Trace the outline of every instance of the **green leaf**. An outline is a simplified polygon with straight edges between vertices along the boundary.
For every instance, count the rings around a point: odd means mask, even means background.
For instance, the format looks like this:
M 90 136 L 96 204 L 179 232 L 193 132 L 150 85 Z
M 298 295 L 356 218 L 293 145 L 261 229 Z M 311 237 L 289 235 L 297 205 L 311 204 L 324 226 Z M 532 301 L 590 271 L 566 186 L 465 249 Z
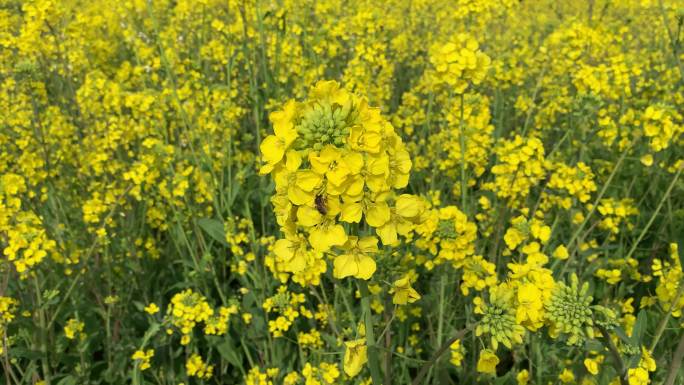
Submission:
M 620 326 L 616 326 L 613 330 L 616 334 L 622 341 L 623 343 L 631 345 L 632 343 L 631 338 L 627 336 L 625 331 Z
M 226 236 L 223 223 L 215 219 L 205 218 L 200 218 L 197 223 L 211 238 L 225 246 L 227 246 Z
M 44 354 L 39 351 L 16 347 L 18 348 L 11 348 L 9 352 L 9 356 L 15 358 L 25 358 L 30 360 L 34 360 L 41 359 Z
M 242 361 L 238 355 L 235 348 L 230 340 L 226 339 L 224 341 L 215 345 L 215 347 L 223 359 L 229 362 L 233 366 L 238 368 L 242 366 Z
M 77 381 L 78 380 L 74 377 L 70 375 L 67 375 L 58 382 L 57 381 L 57 385 L 76 385 Z
M 632 330 L 632 334 L 631 339 L 632 345 L 637 346 L 641 346 L 641 341 L 647 327 L 648 322 L 646 310 L 644 308 L 638 313 L 637 318 Z

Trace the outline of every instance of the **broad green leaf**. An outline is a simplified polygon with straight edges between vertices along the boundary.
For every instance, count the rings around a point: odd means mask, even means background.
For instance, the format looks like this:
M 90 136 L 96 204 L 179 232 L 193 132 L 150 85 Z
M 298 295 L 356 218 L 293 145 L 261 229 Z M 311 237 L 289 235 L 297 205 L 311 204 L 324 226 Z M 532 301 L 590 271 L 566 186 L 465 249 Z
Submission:
M 220 243 L 225 246 L 227 246 L 226 236 L 223 223 L 215 219 L 207 218 L 200 218 L 197 222 L 200 227 L 214 240 Z

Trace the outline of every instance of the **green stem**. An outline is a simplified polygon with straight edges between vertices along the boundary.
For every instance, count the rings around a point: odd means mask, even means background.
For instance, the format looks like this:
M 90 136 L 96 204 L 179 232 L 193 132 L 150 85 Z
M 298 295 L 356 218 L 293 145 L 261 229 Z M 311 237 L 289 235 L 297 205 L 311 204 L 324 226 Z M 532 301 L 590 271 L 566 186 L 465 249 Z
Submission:
M 666 327 L 672 312 L 684 293 L 684 282 L 680 282 L 678 290 L 665 315 L 661 320 L 656 330 L 656 333 L 652 342 L 649 348 L 649 352 L 654 352 L 657 345 Z
M 461 209 L 466 213 L 466 202 L 467 198 L 466 185 L 467 184 L 466 177 L 465 150 L 464 108 L 464 94 L 460 94 L 460 113 L 459 134 L 460 144 L 461 160 L 460 164 L 461 182 L 461 202 L 462 206 Z
M 592 208 L 578 228 L 573 234 L 568 244 L 568 247 L 573 247 L 569 257 L 561 270 L 559 276 L 562 276 L 566 269 L 567 269 L 575 254 L 577 247 L 573 244 L 584 228 L 596 210 L 599 203 L 617 172 L 631 147 L 630 145 L 623 153 L 619 159 L 601 190 L 593 203 Z
M 610 335 L 607 330 L 603 327 L 599 325 L 599 329 L 602 335 L 601 339 L 603 343 L 608 349 L 612 356 L 614 366 L 619 375 L 620 383 L 623 385 L 629 385 L 626 376 L 626 368 L 621 356 L 619 352 L 610 337 Z
M 437 344 L 442 344 L 443 324 L 445 299 L 446 283 L 446 268 L 440 276 L 440 286 L 439 309 L 439 314 L 437 336 Z
M 417 375 L 414 379 L 411 384 L 416 385 L 422 384 L 422 380 L 425 376 L 430 368 L 434 365 L 441 356 L 441 355 L 445 353 L 455 341 L 463 338 L 468 331 L 473 330 L 474 324 L 461 330 L 453 337 L 444 343 L 428 362 L 422 367 Z
M 370 306 L 370 293 L 368 287 L 367 282 L 363 280 L 359 280 L 358 283 L 360 291 L 362 296 L 361 301 L 364 319 L 368 352 L 367 351 L 369 365 L 373 384 L 382 384 L 382 379 L 379 362 L 379 353 L 377 349 L 374 334 L 371 309 Z
M 677 376 L 682 362 L 684 359 L 684 333 L 679 341 L 677 348 L 671 361 L 672 363 L 669 370 L 666 378 L 665 385 L 674 385 Z

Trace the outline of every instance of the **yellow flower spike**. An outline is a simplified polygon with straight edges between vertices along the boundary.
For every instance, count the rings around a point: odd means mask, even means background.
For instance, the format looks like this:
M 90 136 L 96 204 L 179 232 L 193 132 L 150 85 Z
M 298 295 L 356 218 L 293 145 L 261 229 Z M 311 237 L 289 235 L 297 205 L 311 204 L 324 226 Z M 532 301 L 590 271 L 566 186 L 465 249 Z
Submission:
M 543 305 L 541 292 L 533 283 L 526 283 L 519 286 L 517 294 L 518 306 L 516 312 L 516 322 L 525 326 L 534 331 L 543 324 Z
M 345 342 L 345 352 L 343 362 L 343 368 L 346 375 L 350 377 L 355 377 L 361 371 L 368 360 L 367 353 L 367 347 L 365 338 Z

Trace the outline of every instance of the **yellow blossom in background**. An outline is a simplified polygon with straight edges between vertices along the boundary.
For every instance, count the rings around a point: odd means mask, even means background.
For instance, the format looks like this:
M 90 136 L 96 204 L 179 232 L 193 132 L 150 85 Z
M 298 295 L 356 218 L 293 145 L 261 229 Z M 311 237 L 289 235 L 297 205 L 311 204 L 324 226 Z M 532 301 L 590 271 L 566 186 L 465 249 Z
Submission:
M 414 289 L 411 286 L 410 280 L 408 275 L 406 275 L 393 283 L 393 287 L 390 292 L 394 294 L 393 296 L 392 303 L 399 305 L 405 305 L 408 303 L 413 303 L 421 298 L 420 294 Z
M 84 337 L 84 335 L 82 334 L 85 327 L 85 323 L 77 319 L 71 318 L 73 319 L 69 319 L 64 327 L 64 331 L 66 338 L 70 339 L 74 339 L 78 336 Z
M 451 355 L 450 359 L 450 363 L 456 367 L 460 367 L 465 356 L 465 351 L 461 343 L 461 339 L 454 341 L 450 346 L 450 351 Z
M 187 372 L 188 376 L 194 377 L 198 377 L 200 379 L 208 379 L 212 377 L 214 368 L 213 365 L 208 365 L 203 361 L 202 357 L 197 354 L 192 354 L 188 359 L 185 365 Z
M 367 347 L 365 338 L 345 342 L 345 350 L 343 362 L 343 366 L 345 374 L 350 377 L 354 377 L 361 371 L 368 360 L 367 353 Z
M 468 86 L 468 83 L 479 84 L 483 79 L 491 62 L 490 58 L 485 54 L 479 50 L 478 43 L 474 38 L 466 34 L 458 34 L 445 43 L 440 45 L 436 45 L 431 48 L 431 54 L 430 59 L 435 71 L 435 82 L 444 82 L 457 93 L 461 93 L 465 91 Z
M 135 351 L 131 357 L 132 360 L 136 361 L 140 370 L 143 371 L 151 367 L 150 361 L 154 354 L 154 350 L 152 349 L 145 350 L 147 351 L 139 350 Z
M 150 303 L 149 305 L 144 308 L 144 309 L 148 314 L 153 315 L 159 312 L 160 309 L 159 308 L 155 303 Z

